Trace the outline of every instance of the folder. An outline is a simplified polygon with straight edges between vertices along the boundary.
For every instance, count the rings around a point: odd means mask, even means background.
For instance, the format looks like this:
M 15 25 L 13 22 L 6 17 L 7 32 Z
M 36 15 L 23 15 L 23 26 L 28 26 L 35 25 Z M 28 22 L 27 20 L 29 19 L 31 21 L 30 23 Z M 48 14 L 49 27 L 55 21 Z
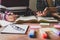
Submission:
M 7 25 L 1 32 L 1 33 L 6 34 L 26 34 L 28 27 L 28 25 L 24 25 L 16 24 L 9 24 L 11 25 Z

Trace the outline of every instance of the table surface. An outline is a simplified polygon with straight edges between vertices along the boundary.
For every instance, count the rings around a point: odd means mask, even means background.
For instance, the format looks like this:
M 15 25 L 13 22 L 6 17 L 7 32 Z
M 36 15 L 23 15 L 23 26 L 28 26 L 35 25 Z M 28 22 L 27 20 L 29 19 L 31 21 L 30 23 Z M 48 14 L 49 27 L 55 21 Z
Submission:
M 42 39 L 39 34 L 39 32 L 37 33 L 37 37 L 35 38 L 30 38 L 28 35 L 29 29 L 28 29 L 27 33 L 23 35 L 21 34 L 2 34 L 0 33 L 0 40 L 45 40 L 47 39 Z M 60 37 L 55 35 L 50 34 L 51 39 L 49 40 L 60 40 Z M 29 25 L 30 26 L 31 25 L 38 26 L 39 25 L 40 27 L 39 23 L 23 23 Z M 58 24 L 56 23 L 50 23 L 50 25 L 48 26 L 41 26 L 44 28 L 48 27 L 49 29 L 49 27 L 53 27 L 54 24 Z M 0 27 L 0 32 L 1 30 L 2 28 L 3 30 L 3 26 L 1 29 Z M 60 30 L 60 29 L 59 28 L 59 30 Z

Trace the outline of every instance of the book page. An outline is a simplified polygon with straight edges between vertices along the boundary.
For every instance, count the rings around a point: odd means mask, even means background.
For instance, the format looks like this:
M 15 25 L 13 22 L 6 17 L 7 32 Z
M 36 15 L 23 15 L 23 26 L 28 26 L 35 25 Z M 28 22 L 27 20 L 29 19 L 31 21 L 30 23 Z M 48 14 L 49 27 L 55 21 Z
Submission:
M 55 18 L 51 17 L 37 17 L 39 21 L 40 20 L 53 20 Z
M 42 17 L 37 17 L 37 19 L 38 21 L 43 20 L 45 19 Z
M 38 17 L 38 21 L 43 20 L 50 22 L 58 22 L 58 20 L 57 20 L 52 17 Z
M 21 20 L 26 21 L 35 19 L 36 21 L 36 17 L 34 16 L 21 16 L 15 21 Z

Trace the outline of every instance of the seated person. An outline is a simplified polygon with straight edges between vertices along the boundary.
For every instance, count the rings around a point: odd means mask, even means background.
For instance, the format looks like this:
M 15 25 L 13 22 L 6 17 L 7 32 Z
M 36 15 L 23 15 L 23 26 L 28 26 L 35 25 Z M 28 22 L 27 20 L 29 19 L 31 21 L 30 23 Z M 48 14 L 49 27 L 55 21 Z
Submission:
M 56 7 L 57 11 L 56 9 L 57 12 L 53 13 L 53 16 L 56 18 L 60 19 L 60 8 L 58 7 Z
M 48 11 L 47 9 L 49 8 L 47 7 L 43 10 L 45 11 L 37 11 L 36 13 L 37 15 L 35 16 L 46 16 L 46 15 Z
M 46 0 L 37 0 L 37 11 L 39 12 L 36 12 L 37 16 L 46 16 L 47 11 L 48 13 L 48 8 L 49 6 Z M 50 17 L 50 14 L 49 15 Z
M 60 16 L 57 12 L 56 14 L 57 11 L 55 11 L 51 10 L 54 12 L 50 12 L 52 11 L 50 10 L 55 8 L 49 8 L 49 7 L 46 1 L 42 0 L 37 0 L 37 8 L 38 12 L 36 12 L 37 15 L 35 16 L 48 16 L 49 17 L 53 16 L 59 18 L 60 18 Z
M 55 9 L 53 8 L 49 9 L 47 6 L 43 11 L 44 12 L 39 11 L 35 13 L 38 15 L 35 16 L 44 16 L 45 18 L 45 16 L 49 17 L 53 17 L 58 18 L 60 19 L 60 13 L 58 12 L 58 8 L 56 11 L 51 9 Z

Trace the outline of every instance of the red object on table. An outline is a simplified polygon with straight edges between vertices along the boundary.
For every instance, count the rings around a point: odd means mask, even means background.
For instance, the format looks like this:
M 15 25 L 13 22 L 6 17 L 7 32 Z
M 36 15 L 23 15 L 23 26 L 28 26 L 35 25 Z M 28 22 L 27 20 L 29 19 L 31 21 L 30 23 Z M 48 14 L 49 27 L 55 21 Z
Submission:
M 47 34 L 42 34 L 42 38 L 46 39 L 48 36 Z

